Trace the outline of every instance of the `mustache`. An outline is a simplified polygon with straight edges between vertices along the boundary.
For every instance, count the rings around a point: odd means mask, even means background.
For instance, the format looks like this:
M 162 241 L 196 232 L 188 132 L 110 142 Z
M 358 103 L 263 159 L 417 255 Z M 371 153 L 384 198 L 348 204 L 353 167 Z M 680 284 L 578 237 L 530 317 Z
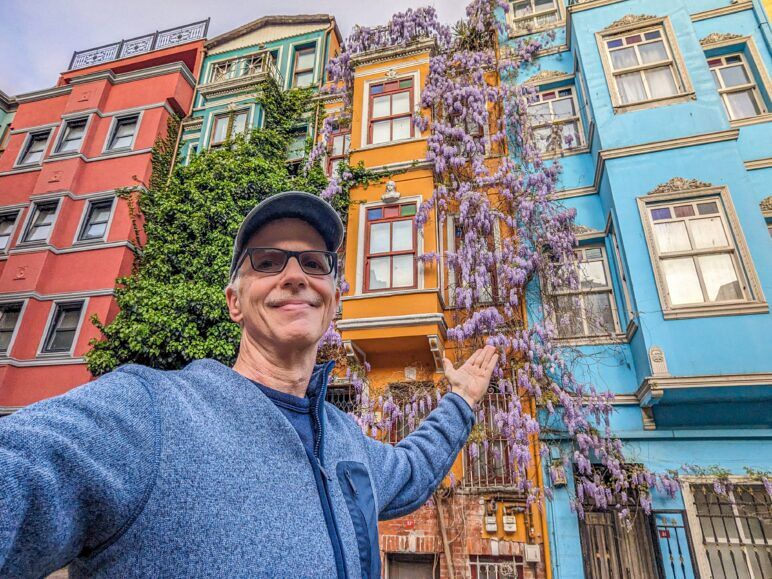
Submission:
M 319 296 L 302 296 L 292 295 L 294 296 L 276 297 L 268 299 L 265 302 L 268 307 L 279 307 L 293 301 L 303 301 L 314 307 L 318 307 L 323 305 L 323 299 Z

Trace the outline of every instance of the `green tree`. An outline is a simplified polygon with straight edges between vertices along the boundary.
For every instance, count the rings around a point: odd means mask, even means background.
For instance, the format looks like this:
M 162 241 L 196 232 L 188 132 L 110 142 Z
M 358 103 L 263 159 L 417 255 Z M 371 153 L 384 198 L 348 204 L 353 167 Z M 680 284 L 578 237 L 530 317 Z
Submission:
M 312 93 L 309 89 L 283 92 L 270 80 L 261 86 L 259 99 L 266 111 L 265 128 L 252 131 L 246 138 L 238 137 L 222 148 L 195 156 L 187 167 L 177 164 L 175 145 L 180 121 L 171 122 L 167 136 L 156 143 L 153 158 L 153 176 L 145 189 L 121 191 L 120 195 L 129 201 L 132 208 L 138 241 L 140 229 L 144 229 L 144 244 L 138 245 L 133 271 L 129 277 L 117 280 L 116 297 L 120 311 L 108 325 L 94 316 L 92 320 L 102 333 L 102 337 L 91 341 L 93 348 L 86 356 L 89 369 L 94 375 L 100 375 L 122 364 L 132 362 L 164 369 L 180 368 L 194 359 L 209 357 L 231 365 L 237 353 L 240 330 L 228 317 L 223 291 L 227 283 L 233 239 L 244 216 L 259 202 L 272 194 L 286 190 L 303 190 L 318 194 L 328 183 L 319 164 L 294 176 L 289 173 L 285 159 L 292 129 L 308 118 L 315 123 Z M 344 216 L 347 204 L 341 195 L 334 203 Z

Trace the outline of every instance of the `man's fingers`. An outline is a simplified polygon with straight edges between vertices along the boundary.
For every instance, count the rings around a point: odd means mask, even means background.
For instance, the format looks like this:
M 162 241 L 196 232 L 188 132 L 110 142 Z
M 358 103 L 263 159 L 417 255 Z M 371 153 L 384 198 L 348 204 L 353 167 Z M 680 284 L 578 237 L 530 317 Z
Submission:
M 452 371 L 455 369 L 452 363 L 447 357 L 443 357 L 443 368 L 445 373 L 447 374 L 449 370 Z
M 484 366 L 484 370 L 488 373 L 492 373 L 495 367 L 498 362 L 498 354 L 494 349 L 494 354 L 487 360 Z
M 479 362 L 479 366 L 484 369 L 488 366 L 490 359 L 495 357 L 497 354 L 496 348 L 490 345 L 486 345 L 483 349 L 479 350 L 483 353 Z
M 471 366 L 475 365 L 479 363 L 479 360 L 482 354 L 482 349 L 478 349 L 470 356 L 466 363 L 470 365 Z

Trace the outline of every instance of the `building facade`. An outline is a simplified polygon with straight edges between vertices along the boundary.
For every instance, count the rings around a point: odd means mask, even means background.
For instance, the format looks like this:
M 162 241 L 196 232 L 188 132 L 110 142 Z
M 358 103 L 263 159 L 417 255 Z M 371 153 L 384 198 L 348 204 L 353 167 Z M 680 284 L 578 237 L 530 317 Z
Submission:
M 615 393 L 612 427 L 623 443 L 629 461 L 660 473 L 691 464 L 675 499 L 654 490 L 651 515 L 638 510 L 629 532 L 613 508 L 605 513 L 586 502 L 583 520 L 569 506 L 576 491 L 569 447 L 553 444 L 552 466 L 564 472 L 550 483 L 555 498 L 547 506 L 553 577 L 559 578 L 728 577 L 772 577 L 772 543 L 770 539 L 770 498 L 752 469 L 769 472 L 772 467 L 772 352 L 768 298 L 772 282 L 772 244 L 769 227 L 772 187 L 772 35 L 759 0 L 525 0 L 512 2 L 508 19 L 514 30 L 505 45 L 551 30 L 555 37 L 517 81 L 531 84 L 536 94 L 529 110 L 537 141 L 547 159 L 559 157 L 563 168 L 558 199 L 576 211 L 580 288 L 547 297 L 571 315 L 558 333 L 582 380 Z M 716 494 L 713 481 L 730 481 L 729 494 Z
M 167 122 L 172 115 L 186 116 L 192 103 L 208 20 L 73 54 L 69 69 L 61 75 L 55 87 L 17 96 L 15 113 L 0 158 L 0 361 L 0 408 L 5 412 L 62 393 L 91 379 L 83 358 L 91 339 L 99 337 L 98 329 L 88 320 L 95 315 L 105 323 L 117 313 L 113 295 L 116 278 L 130 273 L 136 241 L 127 202 L 117 197 L 118 188 L 141 187 L 150 180 L 152 147 L 159 136 L 166 136 Z
M 259 100 L 258 84 L 271 77 L 283 89 L 298 87 L 319 87 L 323 81 L 326 62 L 337 51 L 342 39 L 333 16 L 323 15 L 266 16 L 211 39 L 206 45 L 206 53 L 191 115 L 184 120 L 181 147 L 182 161 L 186 162 L 198 152 L 221 146 L 224 142 L 238 134 L 263 126 L 265 111 Z M 297 135 L 290 147 L 289 159 L 298 164 L 304 157 L 307 139 L 315 129 L 307 124 L 297 126 Z
M 4 149 L 10 130 L 10 126 L 14 116 L 17 107 L 15 99 L 7 95 L 2 91 L 0 91 L 0 153 Z
M 432 393 L 442 377 L 442 354 L 452 355 L 447 329 L 457 323 L 452 303 L 453 275 L 444 265 L 420 259 L 423 254 L 439 253 L 456 242 L 453 220 L 439 221 L 435 212 L 421 228 L 416 225 L 416 215 L 435 189 L 433 166 L 426 160 L 429 129 L 422 133 L 411 121 L 429 72 L 429 60 L 436 48 L 433 40 L 422 40 L 400 47 L 391 47 L 352 55 L 353 85 L 351 111 L 343 111 L 343 97 L 322 97 L 335 130 L 328 136 L 328 171 L 342 155 L 353 167 L 359 164 L 383 177 L 380 182 L 351 188 L 345 248 L 345 275 L 350 289 L 342 298 L 342 312 L 337 324 L 348 357 L 357 363 L 368 365 L 368 395 L 373 399 L 390 394 L 396 400 L 409 399 L 412 393 Z M 408 516 L 380 523 L 380 544 L 384 577 L 415 577 L 534 578 L 547 576 L 546 518 L 538 504 L 528 506 L 503 465 L 508 453 L 503 434 L 498 438 L 490 441 L 490 459 L 472 460 L 469 449 L 461 452 L 433 501 Z M 406 415 L 378 436 L 394 445 L 414 428 Z M 493 387 L 480 403 L 487 407 L 488 429 L 497 432 L 493 417 L 504 399 Z M 331 396 L 345 402 L 347 396 L 345 384 L 332 384 Z M 417 420 L 429 410 L 429 406 L 418 409 Z

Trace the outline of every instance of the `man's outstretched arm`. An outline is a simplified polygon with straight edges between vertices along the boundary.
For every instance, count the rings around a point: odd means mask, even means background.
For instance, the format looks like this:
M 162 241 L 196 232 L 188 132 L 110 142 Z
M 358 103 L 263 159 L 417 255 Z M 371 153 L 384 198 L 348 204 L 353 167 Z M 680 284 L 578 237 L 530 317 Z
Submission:
M 383 520 L 403 516 L 422 506 L 450 469 L 458 453 L 466 442 L 474 422 L 473 406 L 486 393 L 497 358 L 497 351 L 491 346 L 486 346 L 473 354 L 459 369 L 455 369 L 449 360 L 445 359 L 445 372 L 453 392 L 444 396 L 435 410 L 428 415 L 417 430 L 393 446 L 365 437 L 365 444 L 377 493 L 379 518 Z
M 0 421 L 0 577 L 40 577 L 66 565 L 77 556 L 95 552 L 117 538 L 131 523 L 140 511 L 154 480 L 160 444 L 159 424 L 151 394 L 138 377 L 117 370 L 64 395 L 29 406 Z

